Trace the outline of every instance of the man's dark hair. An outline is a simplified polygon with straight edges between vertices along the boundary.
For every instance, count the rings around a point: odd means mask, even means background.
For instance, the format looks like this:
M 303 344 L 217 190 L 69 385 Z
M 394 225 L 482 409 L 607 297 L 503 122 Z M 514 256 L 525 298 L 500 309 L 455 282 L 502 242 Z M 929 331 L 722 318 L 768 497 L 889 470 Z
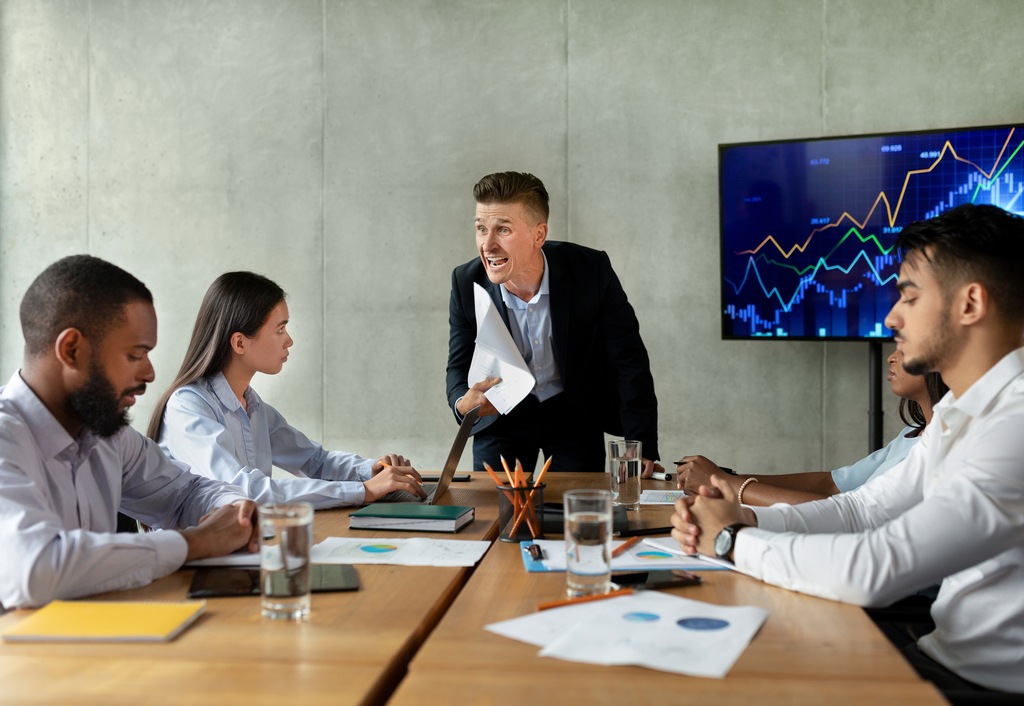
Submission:
M 549 215 L 549 196 L 542 182 L 530 173 L 502 172 L 488 175 L 482 178 L 474 187 L 474 196 L 477 203 L 486 204 L 503 204 L 518 203 L 527 208 L 539 223 L 546 223 Z
M 1024 322 L 1024 219 L 995 206 L 964 204 L 931 219 L 910 224 L 897 235 L 896 244 L 903 260 L 913 251 L 928 261 L 946 292 L 969 281 L 976 281 L 984 286 L 1001 317 L 1011 323 Z
M 126 271 L 101 259 L 87 255 L 77 255 L 64 258 L 47 267 L 30 285 L 20 304 L 20 317 L 27 357 L 38 357 L 50 350 L 61 331 L 74 327 L 96 342 L 101 341 L 112 325 L 123 320 L 123 310 L 127 304 L 140 301 L 152 304 L 153 300 L 151 293 L 143 283 Z

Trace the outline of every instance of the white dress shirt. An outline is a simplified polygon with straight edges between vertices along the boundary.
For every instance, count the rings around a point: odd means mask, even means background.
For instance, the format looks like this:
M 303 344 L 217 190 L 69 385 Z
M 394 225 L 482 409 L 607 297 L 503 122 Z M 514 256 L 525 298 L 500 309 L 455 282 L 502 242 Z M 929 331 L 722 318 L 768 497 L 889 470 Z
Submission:
M 539 290 L 528 303 L 511 293 L 503 285 L 499 289 L 508 313 L 512 338 L 535 380 L 535 385 L 531 392 L 542 402 L 547 400 L 564 391 L 564 385 L 554 356 L 551 317 L 550 272 L 546 256 L 542 251 L 544 270 Z
M 187 543 L 179 532 L 115 533 L 118 507 L 152 527 L 181 528 L 196 525 L 204 513 L 243 498 L 238 489 L 202 478 L 167 459 L 155 444 L 128 426 L 106 440 L 86 430 L 77 439 L 70 436 L 17 373 L 0 392 L 0 604 L 7 608 L 38 606 L 59 598 L 71 598 L 144 585 L 178 569 L 186 559 Z
M 813 503 L 755 509 L 759 526 L 739 532 L 734 553 L 737 569 L 767 582 L 817 596 L 868 606 L 885 605 L 941 580 L 940 590 L 931 610 L 937 630 L 918 641 L 922 651 L 964 678 L 984 686 L 1011 692 L 1024 692 L 1024 351 L 1024 347 L 1008 354 L 958 399 L 950 392 L 935 406 L 934 417 L 904 462 L 856 490 Z
M 365 495 L 363 481 L 371 478 L 374 460 L 349 453 L 326 450 L 289 425 L 278 411 L 264 402 L 250 386 L 245 392 L 246 408 L 238 400 L 221 372 L 174 391 L 167 403 L 159 436 L 160 447 L 172 458 L 190 466 L 194 472 L 237 485 L 252 499 L 261 503 L 292 501 L 305 501 L 318 508 L 363 504 Z M 298 477 L 279 479 L 271 478 L 274 465 Z

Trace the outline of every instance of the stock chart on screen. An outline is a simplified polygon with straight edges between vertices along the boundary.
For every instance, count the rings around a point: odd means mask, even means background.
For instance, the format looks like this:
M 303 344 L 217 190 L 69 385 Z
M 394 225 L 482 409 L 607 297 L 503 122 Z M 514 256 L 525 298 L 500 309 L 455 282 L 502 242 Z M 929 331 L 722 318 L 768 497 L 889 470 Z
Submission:
M 992 204 L 1017 213 L 1024 213 L 1024 126 L 1007 125 L 876 135 L 719 145 L 723 338 L 776 338 L 834 340 L 878 340 L 891 336 L 883 321 L 897 295 L 895 288 L 900 262 L 893 242 L 905 224 L 935 216 L 962 203 Z

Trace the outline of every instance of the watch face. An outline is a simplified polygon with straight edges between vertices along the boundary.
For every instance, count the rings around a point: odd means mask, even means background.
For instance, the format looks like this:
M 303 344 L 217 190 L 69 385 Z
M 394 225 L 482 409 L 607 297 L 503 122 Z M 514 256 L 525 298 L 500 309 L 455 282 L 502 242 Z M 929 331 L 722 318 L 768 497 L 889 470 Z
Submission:
M 715 540 L 715 551 L 717 556 L 721 558 L 726 558 L 731 550 L 733 542 L 733 533 L 730 527 L 727 527 L 720 531 Z

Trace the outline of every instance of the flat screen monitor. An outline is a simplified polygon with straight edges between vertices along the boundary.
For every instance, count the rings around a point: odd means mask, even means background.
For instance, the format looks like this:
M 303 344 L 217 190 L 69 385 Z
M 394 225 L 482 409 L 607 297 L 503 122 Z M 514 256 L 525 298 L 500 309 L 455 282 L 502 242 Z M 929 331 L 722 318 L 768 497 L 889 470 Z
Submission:
M 722 333 L 724 339 L 877 340 L 891 336 L 883 321 L 896 297 L 899 259 L 894 247 L 895 235 L 908 223 L 929 218 L 963 203 L 992 204 L 1017 213 L 1024 211 L 1024 124 L 719 145 Z

